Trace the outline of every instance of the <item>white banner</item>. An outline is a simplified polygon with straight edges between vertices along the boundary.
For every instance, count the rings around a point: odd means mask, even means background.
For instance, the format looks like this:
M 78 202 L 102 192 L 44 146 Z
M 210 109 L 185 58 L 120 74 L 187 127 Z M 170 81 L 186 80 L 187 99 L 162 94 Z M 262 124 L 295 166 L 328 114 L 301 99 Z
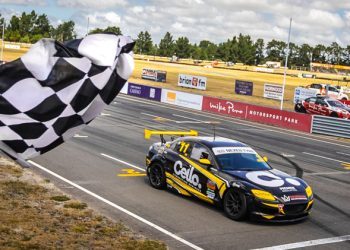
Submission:
M 166 89 L 162 89 L 161 102 L 166 103 L 173 104 L 179 106 L 198 110 L 202 110 L 202 108 L 203 96 L 199 95 L 170 90 Z
M 20 45 L 14 44 L 7 44 L 5 43 L 4 47 L 7 49 L 14 49 L 18 50 L 21 49 Z
M 312 97 L 317 95 L 317 90 L 315 89 L 309 89 L 300 87 L 296 87 L 298 88 L 295 88 L 294 97 L 294 103 L 296 103 L 300 101 L 305 100 L 307 98 Z
M 282 100 L 282 95 L 283 87 L 281 85 L 277 85 L 265 83 L 264 86 L 264 98 L 274 99 L 278 100 Z
M 179 74 L 178 82 L 178 86 L 191 88 L 203 90 L 206 90 L 207 79 L 206 77 L 187 75 L 183 74 Z

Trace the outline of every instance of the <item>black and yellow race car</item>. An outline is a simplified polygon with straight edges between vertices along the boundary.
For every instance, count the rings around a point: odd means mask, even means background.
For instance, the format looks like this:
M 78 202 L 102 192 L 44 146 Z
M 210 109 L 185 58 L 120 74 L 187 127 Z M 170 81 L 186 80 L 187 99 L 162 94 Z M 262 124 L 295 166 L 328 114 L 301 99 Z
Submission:
M 149 138 L 155 134 L 161 135 L 161 142 L 152 144 L 146 157 L 147 173 L 151 186 L 157 189 L 163 189 L 170 188 L 185 196 L 193 196 L 209 203 L 222 206 L 227 216 L 234 220 L 243 220 L 248 214 L 272 221 L 294 221 L 303 219 L 307 217 L 312 207 L 314 201 L 311 187 L 303 180 L 272 168 L 267 162 L 267 158 L 259 155 L 254 149 L 243 143 L 235 140 L 219 137 L 199 137 L 196 131 L 183 132 L 171 131 L 155 131 L 145 130 L 145 138 Z M 164 135 L 176 135 L 183 136 L 169 142 L 164 141 Z

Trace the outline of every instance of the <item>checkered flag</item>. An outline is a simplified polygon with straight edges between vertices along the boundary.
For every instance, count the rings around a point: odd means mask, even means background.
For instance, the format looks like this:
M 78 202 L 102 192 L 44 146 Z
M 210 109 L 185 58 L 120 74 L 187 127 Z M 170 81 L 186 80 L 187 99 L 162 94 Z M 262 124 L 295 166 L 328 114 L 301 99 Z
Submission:
M 133 71 L 134 65 L 132 54 L 134 43 L 130 38 L 113 34 L 93 34 L 81 39 L 73 40 L 63 44 L 51 39 L 43 39 L 33 45 L 29 51 L 19 59 L 0 66 L 0 149 L 13 158 L 20 160 L 25 160 L 44 153 L 54 148 L 70 138 L 100 114 L 105 107 L 115 98 Z

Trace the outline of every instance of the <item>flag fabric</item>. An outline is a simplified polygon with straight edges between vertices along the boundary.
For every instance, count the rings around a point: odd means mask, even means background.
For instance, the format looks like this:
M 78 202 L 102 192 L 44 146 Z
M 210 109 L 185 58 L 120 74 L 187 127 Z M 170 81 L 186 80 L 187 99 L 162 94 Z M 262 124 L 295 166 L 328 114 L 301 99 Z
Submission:
M 81 39 L 73 40 L 63 44 L 51 39 L 43 39 L 34 44 L 27 53 L 18 59 L 0 66 L 0 149 L 13 158 L 20 160 L 25 160 L 44 153 L 65 142 L 100 114 L 105 107 L 115 98 L 133 71 L 134 66 L 132 50 L 135 42 L 128 37 L 111 34 L 93 34 Z

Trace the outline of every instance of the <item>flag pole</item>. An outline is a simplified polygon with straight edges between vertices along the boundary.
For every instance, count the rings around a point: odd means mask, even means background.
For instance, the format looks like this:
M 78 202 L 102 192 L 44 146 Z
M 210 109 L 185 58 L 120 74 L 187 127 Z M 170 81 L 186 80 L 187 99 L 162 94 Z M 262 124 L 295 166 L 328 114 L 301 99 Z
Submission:
M 288 60 L 289 52 L 290 38 L 291 32 L 292 18 L 290 18 L 290 22 L 289 29 L 288 39 L 286 55 L 285 63 L 284 68 L 284 73 L 283 82 L 282 93 L 281 104 L 280 109 L 283 110 L 284 95 L 285 89 L 286 79 L 286 75 Z

